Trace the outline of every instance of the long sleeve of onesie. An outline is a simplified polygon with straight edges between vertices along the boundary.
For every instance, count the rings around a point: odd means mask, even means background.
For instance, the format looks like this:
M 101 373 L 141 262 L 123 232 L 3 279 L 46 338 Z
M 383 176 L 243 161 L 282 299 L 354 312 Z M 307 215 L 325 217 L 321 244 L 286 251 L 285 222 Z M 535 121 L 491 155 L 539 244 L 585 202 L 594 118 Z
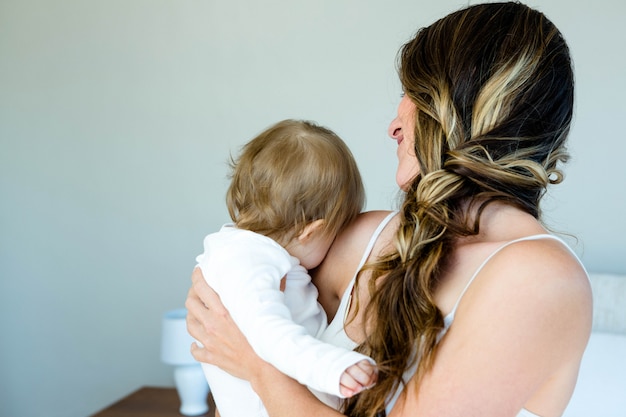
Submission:
M 317 334 L 322 329 L 307 329 L 294 321 L 291 313 L 285 303 L 284 293 L 280 291 L 280 280 L 295 268 L 302 268 L 296 258 L 291 257 L 286 250 L 271 239 L 255 233 L 225 226 L 219 233 L 208 235 L 204 242 L 205 252 L 196 259 L 206 280 L 219 295 L 223 303 L 258 355 L 284 373 L 313 389 L 341 397 L 339 390 L 339 380 L 342 373 L 350 366 L 364 359 L 374 362 L 369 358 L 356 352 L 325 343 L 313 337 L 310 333 Z M 326 316 L 317 301 L 317 290 L 310 284 L 317 308 L 312 312 L 321 318 L 319 326 L 326 327 Z M 300 314 L 299 321 L 308 319 Z

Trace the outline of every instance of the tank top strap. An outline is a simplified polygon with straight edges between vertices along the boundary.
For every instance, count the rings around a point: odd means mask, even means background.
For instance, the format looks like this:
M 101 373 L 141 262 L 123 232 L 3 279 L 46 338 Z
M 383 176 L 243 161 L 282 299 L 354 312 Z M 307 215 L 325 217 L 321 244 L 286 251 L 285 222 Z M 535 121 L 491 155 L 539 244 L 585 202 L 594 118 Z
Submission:
M 397 213 L 397 211 L 393 211 L 386 216 L 379 224 L 371 236 L 352 278 L 345 289 L 341 299 L 340 304 L 334 318 L 329 325 L 330 328 L 343 332 L 343 327 L 348 315 L 353 289 L 355 284 L 357 275 L 368 259 L 377 240 L 382 231 L 391 220 Z
M 358 273 L 365 264 L 370 255 L 373 248 L 379 236 L 382 231 L 391 220 L 397 213 L 397 211 L 392 211 L 381 221 L 373 233 L 368 243 L 352 279 L 353 282 L 358 274 Z
M 498 253 L 505 248 L 513 244 L 524 241 L 547 239 L 552 239 L 561 242 L 577 260 L 584 269 L 584 266 L 574 251 L 559 237 L 549 234 L 538 234 L 512 240 L 503 244 L 490 254 L 481 264 L 474 273 L 463 289 L 458 298 L 451 312 L 444 318 L 445 328 L 449 327 L 453 320 L 456 311 L 465 293 L 487 263 Z

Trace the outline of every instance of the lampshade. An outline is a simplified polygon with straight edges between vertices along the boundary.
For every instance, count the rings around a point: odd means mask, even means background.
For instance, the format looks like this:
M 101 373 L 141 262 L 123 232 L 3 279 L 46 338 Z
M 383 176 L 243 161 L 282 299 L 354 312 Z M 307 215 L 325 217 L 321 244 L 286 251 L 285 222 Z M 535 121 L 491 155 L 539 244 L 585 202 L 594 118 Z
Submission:
M 194 340 L 187 331 L 186 320 L 187 310 L 183 308 L 169 311 L 164 314 L 162 324 L 161 358 L 164 363 L 172 365 L 189 365 L 198 363 L 192 356 L 190 352 L 191 345 Z
M 209 391 L 209 387 L 200 364 L 193 357 L 190 352 L 191 345 L 194 340 L 187 332 L 186 322 L 187 310 L 183 308 L 166 312 L 163 316 L 162 325 L 161 358 L 164 363 L 175 366 L 174 373 L 174 380 L 181 403 L 179 411 L 182 415 L 189 416 L 203 415 L 208 412 L 207 396 Z

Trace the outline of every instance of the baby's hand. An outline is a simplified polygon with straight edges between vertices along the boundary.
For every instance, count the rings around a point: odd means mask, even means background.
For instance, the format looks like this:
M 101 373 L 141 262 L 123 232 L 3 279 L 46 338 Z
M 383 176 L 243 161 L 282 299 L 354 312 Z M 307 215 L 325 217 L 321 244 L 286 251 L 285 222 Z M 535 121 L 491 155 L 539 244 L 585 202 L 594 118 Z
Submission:
M 366 360 L 362 360 L 356 364 L 346 369 L 340 379 L 340 393 L 347 398 L 354 396 L 360 392 L 373 386 L 377 380 L 377 368 L 370 362 Z

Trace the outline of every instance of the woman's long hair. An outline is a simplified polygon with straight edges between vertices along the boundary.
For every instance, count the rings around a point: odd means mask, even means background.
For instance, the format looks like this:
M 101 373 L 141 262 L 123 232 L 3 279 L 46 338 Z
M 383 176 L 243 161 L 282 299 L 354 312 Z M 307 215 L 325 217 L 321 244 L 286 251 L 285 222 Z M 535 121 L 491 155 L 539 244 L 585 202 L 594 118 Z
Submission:
M 442 270 L 458 238 L 478 234 L 480 213 L 490 202 L 499 201 L 515 206 L 539 219 L 539 204 L 548 184 L 561 182 L 563 177 L 556 163 L 569 159 L 564 146 L 573 114 L 574 80 L 568 47 L 559 31 L 543 14 L 519 3 L 492 3 L 472 6 L 454 13 L 417 32 L 416 36 L 401 48 L 399 56 L 399 73 L 404 92 L 415 104 L 415 149 L 420 171 L 408 189 L 399 214 L 401 219 L 395 242 L 395 252 L 367 266 L 373 277 L 368 283 L 372 297 L 365 311 L 367 335 L 359 350 L 375 359 L 379 367 L 378 382 L 374 387 L 347 401 L 343 410 L 350 416 L 374 416 L 385 408 L 385 403 L 396 390 L 402 388 L 403 374 L 419 358 L 416 375 L 418 381 L 432 366 L 437 350 L 438 339 L 444 326 L 443 317 L 433 297 Z

